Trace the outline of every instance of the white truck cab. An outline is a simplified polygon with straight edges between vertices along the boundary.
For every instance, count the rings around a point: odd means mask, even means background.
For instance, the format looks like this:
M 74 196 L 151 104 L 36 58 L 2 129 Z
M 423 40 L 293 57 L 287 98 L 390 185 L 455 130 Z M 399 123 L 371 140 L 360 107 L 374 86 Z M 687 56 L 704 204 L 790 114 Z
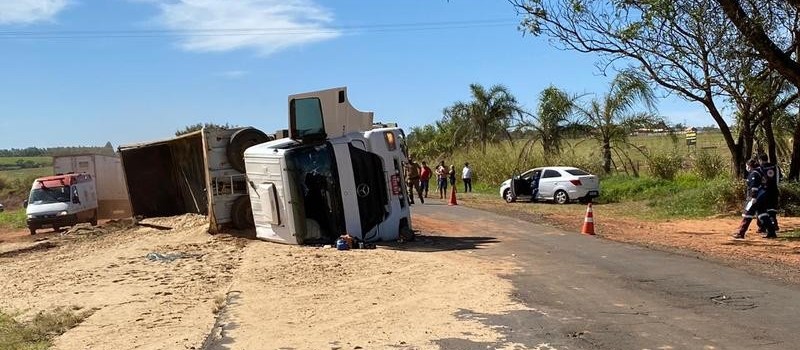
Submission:
M 372 128 L 372 113 L 359 112 L 346 101 L 346 87 L 290 96 L 290 137 L 265 143 L 248 148 L 244 153 L 251 202 L 257 237 L 265 240 L 290 244 L 318 244 L 333 243 L 340 235 L 348 234 L 359 241 L 368 242 L 396 240 L 401 234 L 411 237 L 412 232 L 408 199 L 402 173 L 406 155 L 403 131 L 399 128 Z
M 36 179 L 33 183 L 29 198 L 25 202 L 27 218 L 27 225 L 32 235 L 36 233 L 36 229 L 47 228 L 52 228 L 56 231 L 63 227 L 68 227 L 80 223 L 87 222 L 97 226 L 97 210 L 98 206 L 95 181 L 93 177 L 88 174 L 82 173 L 51 176 Z

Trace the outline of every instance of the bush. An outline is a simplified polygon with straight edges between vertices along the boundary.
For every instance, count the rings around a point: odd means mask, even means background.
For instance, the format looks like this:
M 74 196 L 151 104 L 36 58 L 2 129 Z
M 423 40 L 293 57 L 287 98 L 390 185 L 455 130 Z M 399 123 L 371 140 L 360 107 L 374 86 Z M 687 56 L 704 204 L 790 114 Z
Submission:
M 670 195 L 650 202 L 649 206 L 655 208 L 667 217 L 705 217 L 717 213 L 741 210 L 744 198 L 744 183 L 740 181 L 735 181 L 719 178 L 709 181 L 695 178 L 699 181 L 686 182 L 682 186 L 680 178 L 672 183 L 679 190 Z M 684 187 L 690 183 L 691 187 Z
M 648 160 L 649 170 L 651 175 L 656 178 L 666 180 L 673 180 L 675 177 L 681 169 L 682 162 L 683 160 L 681 156 L 676 153 L 658 153 L 650 155 Z
M 713 179 L 722 174 L 725 170 L 725 163 L 720 154 L 703 151 L 698 153 L 694 163 L 694 171 L 701 179 Z
M 800 215 L 800 182 L 796 181 L 790 182 L 782 182 L 779 187 L 780 193 L 780 207 L 786 216 L 796 216 Z

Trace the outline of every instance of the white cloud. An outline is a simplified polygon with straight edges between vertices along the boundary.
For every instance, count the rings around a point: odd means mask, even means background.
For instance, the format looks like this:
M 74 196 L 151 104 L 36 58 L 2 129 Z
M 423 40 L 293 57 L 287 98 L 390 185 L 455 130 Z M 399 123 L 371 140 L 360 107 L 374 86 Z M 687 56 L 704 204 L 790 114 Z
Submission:
M 70 0 L 0 0 L 0 24 L 24 24 L 50 20 L 61 11 L 69 4 Z
M 248 71 L 240 70 L 230 70 L 226 71 L 220 72 L 217 75 L 224 78 L 231 79 L 237 79 L 243 77 L 249 73 Z
M 286 48 L 332 39 L 340 35 L 339 31 L 326 26 L 333 21 L 333 13 L 309 0 L 146 0 L 156 3 L 161 11 L 157 21 L 167 28 L 176 31 L 181 37 L 180 44 L 185 50 L 204 52 L 221 52 L 247 48 L 254 49 L 261 54 L 268 55 Z

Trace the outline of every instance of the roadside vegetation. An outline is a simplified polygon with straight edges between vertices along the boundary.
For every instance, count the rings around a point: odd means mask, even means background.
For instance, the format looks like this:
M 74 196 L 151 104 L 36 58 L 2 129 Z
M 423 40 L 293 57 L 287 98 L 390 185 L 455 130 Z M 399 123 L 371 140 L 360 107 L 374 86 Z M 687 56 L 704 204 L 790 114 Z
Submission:
M 21 322 L 17 320 L 11 315 L 6 313 L 0 312 L 0 350 L 41 350 L 50 348 L 52 345 L 52 340 L 56 337 L 75 327 L 90 315 L 92 312 L 79 312 L 75 310 L 60 308 L 52 310 L 38 313 L 31 319 L 27 321 Z

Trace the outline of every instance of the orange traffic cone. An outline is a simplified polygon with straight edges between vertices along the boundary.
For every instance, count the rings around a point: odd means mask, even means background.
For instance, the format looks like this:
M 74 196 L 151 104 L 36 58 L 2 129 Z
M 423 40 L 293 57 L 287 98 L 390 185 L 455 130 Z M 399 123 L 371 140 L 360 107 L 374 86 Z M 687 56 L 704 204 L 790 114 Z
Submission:
M 591 235 L 595 235 L 594 229 L 593 216 L 592 208 L 592 204 L 591 201 L 588 205 L 584 222 L 581 233 L 584 234 Z
M 456 191 L 455 186 L 453 186 L 450 197 L 448 205 L 458 205 L 456 197 Z

